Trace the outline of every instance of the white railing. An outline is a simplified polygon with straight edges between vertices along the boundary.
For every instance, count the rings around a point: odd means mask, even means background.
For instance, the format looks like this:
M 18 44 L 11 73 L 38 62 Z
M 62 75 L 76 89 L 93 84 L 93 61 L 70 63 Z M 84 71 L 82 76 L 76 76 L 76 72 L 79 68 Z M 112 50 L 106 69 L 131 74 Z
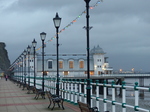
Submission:
M 91 77 L 150 77 L 150 74 L 102 74 L 100 75 L 91 75 Z M 68 75 L 63 75 L 63 77 L 87 77 L 87 74 L 81 74 L 77 75 L 79 74 L 73 75 L 75 74 L 72 74 Z
M 114 112 L 128 112 L 127 109 L 128 108 L 130 108 L 130 110 L 135 111 L 150 112 L 150 110 L 145 108 L 143 108 L 139 106 L 139 91 L 142 90 L 149 92 L 150 92 L 150 88 L 143 87 L 139 87 L 137 82 L 136 81 L 135 86 L 129 86 L 125 85 L 125 82 L 122 82 L 122 85 L 115 85 L 113 81 L 112 84 L 106 84 L 105 80 L 104 83 L 91 83 L 91 88 L 93 84 L 93 86 L 96 86 L 96 94 L 92 94 L 92 91 L 91 94 L 91 107 L 93 106 L 97 106 L 100 111 L 100 109 L 103 111 L 108 111 L 108 110 Z M 72 102 L 76 104 L 78 99 L 81 101 L 86 103 L 86 81 L 84 82 L 72 80 L 64 79 L 61 81 L 60 88 L 60 92 L 66 101 Z M 126 89 L 130 89 L 130 90 L 134 91 L 134 100 L 135 104 L 129 104 L 125 101 L 127 101 L 126 93 Z M 117 99 L 115 89 L 117 88 L 121 88 L 122 90 L 122 101 L 120 102 L 115 100 Z M 107 88 L 111 89 L 111 98 L 110 95 L 108 100 L 107 96 L 108 98 L 107 92 Z M 101 96 L 99 92 L 101 86 L 102 87 L 103 87 L 104 94 L 102 95 Z M 55 93 L 54 87 L 50 85 L 50 91 L 52 91 Z M 50 84 L 54 84 L 55 80 L 49 80 L 50 82 Z M 108 104 L 112 106 L 111 110 L 108 109 Z M 121 110 L 116 110 L 116 105 L 117 107 L 119 106 Z M 100 106 L 100 101 L 103 102 L 103 106 Z M 81 91 L 81 89 L 85 90 L 83 94 Z M 82 83 L 84 85 L 82 89 L 81 87 Z M 101 108 L 99 107 L 103 107 L 103 110 Z M 93 88 L 90 90 L 93 91 Z
M 150 105 L 149 103 L 148 107 L 142 107 L 143 105 L 141 107 L 141 101 L 145 101 L 143 100 L 141 100 L 139 96 L 141 90 L 143 90 L 145 92 L 150 92 L 150 88 L 146 87 L 139 87 L 137 82 L 136 81 L 134 86 L 129 86 L 124 83 L 126 82 L 122 82 L 122 85 L 116 85 L 113 80 L 111 84 L 106 84 L 106 81 L 102 82 L 104 83 L 99 83 L 99 81 L 97 79 L 95 83 L 91 81 L 91 107 L 96 106 L 98 107 L 99 111 L 103 111 L 120 112 L 138 111 L 143 112 L 150 112 Z M 86 100 L 86 78 L 84 81 L 80 79 L 70 79 L 60 78 L 59 89 L 60 87 L 60 93 L 65 100 L 72 103 L 77 104 L 77 100 L 79 100 L 85 103 L 87 103 Z M 45 77 L 45 90 L 49 90 L 54 94 L 56 94 L 56 78 L 54 77 Z M 117 88 L 121 89 L 122 95 L 121 99 L 116 96 L 116 90 Z M 42 77 L 38 77 L 36 81 L 36 85 L 41 86 L 42 84 Z M 127 96 L 128 89 L 134 93 L 134 98 L 133 96 L 130 100 Z M 103 88 L 103 95 L 100 95 L 99 89 Z M 93 88 L 95 85 L 95 90 L 96 92 L 97 93 L 93 94 L 94 88 Z M 108 91 L 112 93 L 108 95 Z M 32 78 L 34 77 L 31 77 L 31 80 L 32 81 L 33 81 Z M 150 98 L 149 101 L 150 103 Z

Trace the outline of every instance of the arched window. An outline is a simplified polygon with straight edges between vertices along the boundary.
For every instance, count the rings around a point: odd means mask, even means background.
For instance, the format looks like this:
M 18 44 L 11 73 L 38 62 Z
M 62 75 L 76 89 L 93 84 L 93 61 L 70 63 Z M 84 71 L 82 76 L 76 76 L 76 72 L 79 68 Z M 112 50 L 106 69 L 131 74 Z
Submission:
M 69 60 L 69 68 L 72 69 L 74 68 L 74 61 L 73 60 Z
M 63 60 L 60 60 L 59 63 L 59 68 L 62 69 L 63 69 Z
M 48 60 L 48 69 L 52 69 L 53 67 L 53 61 L 52 60 Z
M 79 68 L 82 68 L 80 69 L 84 68 L 84 60 L 79 60 Z

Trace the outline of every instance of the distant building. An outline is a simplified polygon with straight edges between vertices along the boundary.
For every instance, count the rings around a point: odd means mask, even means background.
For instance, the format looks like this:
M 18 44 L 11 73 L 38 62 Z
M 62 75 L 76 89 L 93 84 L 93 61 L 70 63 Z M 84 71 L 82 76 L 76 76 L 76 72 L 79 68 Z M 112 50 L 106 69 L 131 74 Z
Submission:
M 79 75 L 83 75 L 87 74 L 87 58 L 86 54 L 59 54 L 59 75 L 61 76 L 65 75 L 66 76 Z M 113 72 L 113 68 L 108 66 L 110 65 L 109 64 L 107 60 L 108 57 L 103 56 L 106 54 L 103 50 L 103 49 L 99 47 L 99 44 L 98 46 L 93 48 L 90 52 L 90 75 L 95 75 L 108 74 L 112 74 Z M 44 71 L 48 72 L 47 73 L 47 75 L 56 75 L 57 71 L 57 65 L 56 54 L 45 54 L 44 57 Z M 41 54 L 37 54 L 36 57 L 36 67 L 37 75 L 42 75 L 42 56 Z M 30 61 L 30 65 L 33 72 L 34 67 L 33 64 L 33 57 Z
M 86 75 L 87 73 L 87 58 L 86 54 L 59 54 L 59 75 L 62 76 L 71 76 Z M 105 57 L 105 53 L 102 48 L 99 47 L 99 45 L 90 50 L 90 75 L 94 75 L 109 74 L 113 74 L 113 68 L 108 66 L 110 65 L 109 64 L 107 60 L 108 57 Z M 14 75 L 21 75 L 23 71 L 26 71 L 27 76 L 28 75 L 28 71 L 29 69 L 28 64 L 29 66 L 28 62 L 30 63 L 30 75 L 33 76 L 34 74 L 34 59 L 33 52 L 31 52 L 30 54 L 30 58 L 28 61 L 28 56 L 27 55 L 25 60 L 23 57 L 23 63 L 19 58 L 18 62 L 13 63 L 10 67 L 11 70 L 13 70 Z M 56 54 L 45 54 L 44 57 L 44 73 L 49 76 L 56 76 L 57 70 L 57 63 Z M 42 70 L 42 54 L 36 53 L 35 60 L 35 67 L 36 75 L 41 76 L 43 75 Z M 23 70 L 22 71 L 22 66 L 23 68 Z M 23 73 L 24 75 L 25 73 L 25 72 Z M 26 63 L 26 68 L 25 66 Z

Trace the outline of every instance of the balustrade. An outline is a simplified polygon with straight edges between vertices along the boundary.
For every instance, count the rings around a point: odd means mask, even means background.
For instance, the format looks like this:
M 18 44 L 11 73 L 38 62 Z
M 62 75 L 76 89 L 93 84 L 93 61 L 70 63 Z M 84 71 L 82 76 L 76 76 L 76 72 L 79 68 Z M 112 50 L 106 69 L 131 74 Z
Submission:
M 109 111 L 107 110 L 114 112 L 118 111 L 117 109 L 118 107 L 122 110 L 118 110 L 124 112 L 127 112 L 129 108 L 133 110 L 131 111 L 139 111 L 146 112 L 150 112 L 150 110 L 139 106 L 139 91 L 141 90 L 145 91 L 150 92 L 150 88 L 146 87 L 139 87 L 137 82 L 136 81 L 134 86 L 128 86 L 123 80 L 122 85 L 116 85 L 114 81 L 110 84 L 107 84 L 105 80 L 104 79 L 103 83 L 99 83 L 99 80 L 95 80 L 97 81 L 93 83 L 91 79 L 91 107 L 95 106 L 99 108 L 97 109 L 103 111 Z M 79 100 L 85 103 L 86 103 L 86 96 L 87 98 L 86 91 L 86 87 L 87 83 L 85 78 L 84 80 L 78 79 L 68 79 L 62 78 L 60 81 L 60 90 L 59 88 L 60 93 L 65 100 L 71 103 L 77 104 L 77 100 Z M 45 90 L 49 90 L 54 94 L 56 94 L 56 78 L 54 77 L 45 77 Z M 127 101 L 127 89 L 132 89 L 132 90 L 134 93 L 134 99 L 135 104 L 129 104 Z M 36 86 L 40 88 L 42 87 L 42 77 L 36 77 Z M 118 98 L 116 95 L 116 90 L 117 88 L 121 89 L 122 96 L 119 101 L 117 100 Z M 103 87 L 103 95 L 100 95 L 100 92 L 99 92 L 102 87 Z M 14 79 L 18 80 L 19 79 L 18 77 L 20 76 L 14 76 Z M 33 77 L 30 77 L 31 81 L 30 83 L 34 84 L 33 83 Z M 110 90 L 111 94 L 108 96 L 107 91 Z M 94 94 L 93 89 L 94 89 L 93 86 L 96 86 L 95 91 L 96 91 Z M 111 104 L 111 109 L 110 107 Z M 20 81 L 22 81 L 21 79 Z

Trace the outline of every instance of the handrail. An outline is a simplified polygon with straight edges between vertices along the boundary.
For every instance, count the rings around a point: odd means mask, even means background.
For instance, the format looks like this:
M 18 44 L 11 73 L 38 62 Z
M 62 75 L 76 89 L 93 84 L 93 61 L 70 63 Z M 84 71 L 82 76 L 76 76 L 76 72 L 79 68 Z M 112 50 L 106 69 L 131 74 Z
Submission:
M 133 111 L 137 111 L 150 112 L 150 110 L 139 106 L 139 91 L 141 90 L 145 91 L 150 92 L 150 88 L 146 87 L 139 87 L 138 83 L 136 81 L 133 87 L 125 84 L 127 83 L 123 82 L 122 81 L 122 85 L 116 85 L 114 82 L 114 80 L 111 84 L 107 84 L 105 80 L 103 83 L 99 83 L 98 81 L 95 82 L 91 82 L 91 86 L 92 90 L 91 91 L 93 90 L 92 86 L 96 86 L 96 94 L 91 93 L 91 98 L 92 104 L 91 102 L 91 107 L 96 106 L 100 110 L 99 106 L 100 102 L 103 102 L 103 111 L 107 111 L 108 110 L 108 106 L 106 105 L 111 105 L 112 107 L 112 112 L 116 112 L 116 106 L 118 106 L 122 109 L 118 111 L 127 112 L 127 108 L 133 109 Z M 77 104 L 77 99 L 78 99 L 83 102 L 86 103 L 86 91 L 83 92 L 82 89 L 85 90 L 86 90 L 86 78 L 84 81 L 79 79 L 70 79 L 60 78 L 60 93 L 65 100 L 72 103 Z M 56 78 L 52 77 L 45 77 L 45 88 L 49 90 L 54 94 L 56 94 Z M 127 101 L 126 103 L 127 98 L 126 95 L 127 89 L 128 89 L 132 90 L 135 94 L 134 95 L 134 100 L 135 104 L 129 104 Z M 122 101 L 117 101 L 116 98 L 115 88 L 116 89 L 118 88 L 122 89 Z M 36 77 L 37 80 L 36 85 L 40 87 L 42 86 L 42 77 Z M 104 96 L 100 95 L 99 91 L 102 86 L 104 91 L 103 95 Z M 111 89 L 111 97 L 107 95 L 107 90 L 108 88 Z M 31 82 L 29 83 L 33 84 L 33 77 L 30 78 Z M 16 78 L 17 80 L 21 77 L 18 76 L 13 77 Z M 95 104 L 92 102 L 96 101 L 96 103 Z

